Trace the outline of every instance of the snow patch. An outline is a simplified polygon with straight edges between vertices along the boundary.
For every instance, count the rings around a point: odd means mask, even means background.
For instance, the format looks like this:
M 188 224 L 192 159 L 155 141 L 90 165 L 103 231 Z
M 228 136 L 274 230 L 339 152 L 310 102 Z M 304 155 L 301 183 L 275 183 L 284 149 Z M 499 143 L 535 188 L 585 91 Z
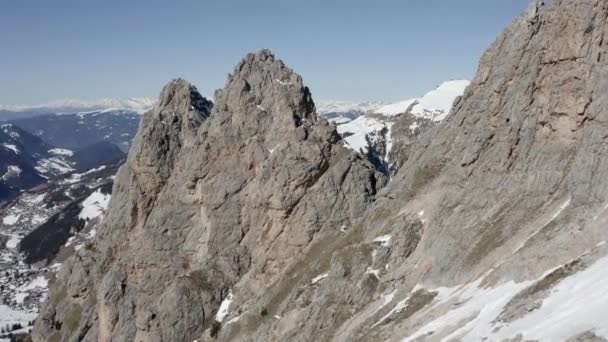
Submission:
M 13 325 L 11 324 L 20 323 L 24 326 L 27 326 L 28 322 L 33 320 L 37 317 L 37 313 L 30 312 L 26 312 L 13 309 L 6 305 L 0 305 L 0 326 L 5 326 L 8 324 Z
M 67 162 L 59 158 L 53 157 L 42 159 L 38 161 L 35 170 L 42 174 L 55 173 L 62 174 L 70 172 L 74 170 L 71 165 Z
M 432 120 L 438 122 L 442 121 L 446 118 L 450 111 L 456 98 L 462 95 L 470 83 L 468 80 L 455 80 L 442 83 L 438 88 L 425 94 L 422 98 L 418 100 L 416 105 L 413 106 L 411 113 L 416 116 L 420 117 L 424 117 Z
M 325 278 L 328 277 L 328 273 L 323 273 L 325 274 L 321 274 L 315 277 L 311 280 L 311 284 L 315 284 Z
M 380 131 L 385 128 L 389 129 L 388 136 L 390 136 L 390 128 L 392 123 L 379 120 L 371 117 L 362 116 L 354 120 L 345 124 L 337 126 L 338 133 L 342 135 L 346 144 L 346 146 L 358 152 L 362 151 L 365 153 L 368 149 L 368 143 L 365 137 L 370 133 Z
M 9 226 L 16 224 L 19 220 L 21 216 L 20 214 L 11 214 L 9 215 L 4 217 L 3 220 L 3 224 Z
M 104 210 L 106 210 L 110 200 L 111 196 L 110 194 L 103 194 L 100 189 L 98 189 L 90 195 L 84 200 L 82 204 L 83 208 L 79 214 L 79 218 L 87 221 L 91 219 L 96 218 L 102 215 Z
M 43 276 L 39 276 L 26 285 L 19 288 L 20 291 L 27 291 L 39 288 L 45 289 L 48 288 L 48 280 Z
M 7 165 L 7 170 L 5 173 L 1 178 L 2 180 L 6 181 L 12 178 L 17 178 L 21 175 L 22 171 L 18 166 L 13 165 L 9 165 L 8 167 Z
M 74 152 L 72 150 L 59 148 L 55 148 L 48 150 L 48 154 L 49 153 L 60 156 L 73 156 Z
M 232 291 L 229 291 L 228 295 L 222 302 L 219 308 L 214 321 L 221 322 L 225 319 L 224 318 L 229 314 L 229 308 L 233 300 L 233 298 Z
M 15 154 L 19 154 L 20 152 L 16 145 L 12 144 L 3 144 L 2 146 L 9 150 L 13 151 Z
M 409 99 L 384 106 L 383 106 L 373 111 L 376 113 L 381 114 L 389 116 L 394 116 L 405 112 L 413 105 L 419 100 L 415 99 Z
M 380 236 L 374 239 L 373 242 L 377 242 L 381 243 L 382 247 L 389 247 L 392 237 L 391 235 L 382 235 L 384 236 Z
M 373 269 L 370 267 L 368 267 L 365 273 L 366 274 L 370 274 L 374 275 L 377 279 L 379 279 L 379 275 L 380 269 Z
M 441 340 L 457 339 L 467 341 L 499 341 L 515 337 L 521 333 L 524 340 L 551 341 L 563 341 L 578 334 L 591 330 L 598 336 L 608 337 L 608 326 L 605 321 L 608 316 L 608 287 L 600 285 L 608 283 L 608 257 L 603 257 L 586 269 L 567 277 L 556 285 L 538 308 L 510 323 L 496 322 L 497 318 L 511 299 L 523 290 L 536 282 L 536 280 L 517 283 L 511 281 L 493 288 L 481 288 L 481 282 L 483 278 L 470 284 L 455 288 L 440 288 L 433 290 L 439 293 L 433 303 L 434 309 L 440 305 L 448 305 L 451 310 L 421 328 L 402 341 L 413 341 L 428 334 L 440 332 L 451 332 Z M 451 300 L 460 303 L 458 306 L 450 306 Z M 544 274 L 541 279 L 553 270 Z M 455 326 L 460 328 L 451 331 Z
M 10 249 L 13 249 L 17 247 L 22 238 L 20 235 L 15 234 L 11 234 L 10 237 L 10 238 L 6 243 L 6 247 Z
M 272 149 L 268 149 L 268 150 L 270 154 L 273 154 L 280 145 L 280 143 L 278 144 L 273 148 Z

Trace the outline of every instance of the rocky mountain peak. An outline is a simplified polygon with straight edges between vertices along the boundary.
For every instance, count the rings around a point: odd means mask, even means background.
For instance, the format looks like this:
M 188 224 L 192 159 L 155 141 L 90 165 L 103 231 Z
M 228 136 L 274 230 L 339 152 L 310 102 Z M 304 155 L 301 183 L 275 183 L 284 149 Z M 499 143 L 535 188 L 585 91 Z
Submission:
M 224 116 L 229 112 L 231 125 L 239 131 L 243 136 L 252 136 L 259 133 L 271 132 L 276 135 L 286 131 L 292 131 L 298 127 L 303 125 L 307 126 L 317 121 L 314 103 L 309 88 L 303 85 L 302 77 L 286 66 L 281 60 L 276 58 L 269 50 L 263 49 L 256 53 L 250 53 L 237 65 L 229 76 L 227 84 L 224 89 L 217 91 L 215 95 L 217 115 Z
M 173 117 L 177 115 L 182 115 L 184 120 L 185 128 L 194 129 L 198 128 L 203 121 L 208 118 L 213 107 L 213 103 L 201 95 L 195 86 L 184 80 L 179 78 L 171 81 L 162 88 L 157 105 L 153 109 L 157 119 L 162 121 L 167 124 L 179 119 Z
M 596 284 L 608 281 L 608 231 L 604 228 L 608 218 L 608 148 L 606 130 L 608 118 L 606 43 L 608 6 L 604 0 L 554 0 L 549 6 L 536 0 L 530 10 L 515 20 L 484 54 L 476 77 L 446 119 L 412 139 L 402 164 L 385 189 L 382 177 L 365 159 L 343 147 L 335 136 L 335 127 L 322 120 L 317 123 L 310 94 L 300 78 L 267 50 L 245 56 L 229 77 L 227 86 L 217 93 L 213 113 L 198 127 L 183 119 L 191 109 L 173 98 L 190 88 L 180 81 L 170 85 L 164 103 L 144 117 L 136 142 L 116 180 L 111 201 L 93 246 L 64 264 L 32 333 L 33 341 L 215 341 L 416 341 L 427 340 L 482 341 L 584 341 L 605 333 L 606 296 Z
M 217 92 L 213 111 L 191 85 L 182 80 L 174 80 L 163 89 L 157 106 L 144 116 L 126 164 L 119 171 L 108 210 L 96 237 L 95 247 L 66 265 L 57 288 L 65 288 L 65 284 L 79 284 L 67 291 L 78 291 L 78 297 L 60 295 L 43 313 L 34 340 L 70 339 L 85 336 L 84 340 L 190 341 L 216 334 L 217 324 L 224 320 L 225 300 L 256 306 L 266 305 L 273 313 L 280 310 L 264 292 L 273 286 L 271 293 L 280 295 L 280 282 L 292 283 L 293 279 L 285 275 L 286 270 L 294 268 L 317 243 L 346 233 L 345 227 L 361 215 L 385 180 L 369 163 L 342 146 L 335 127 L 324 120 L 317 121 L 313 101 L 301 78 L 267 50 L 248 55 L 238 64 L 224 89 Z M 259 317 L 255 308 L 243 320 L 254 322 Z M 226 325 L 224 334 L 240 334 Z M 70 307 L 80 312 L 77 318 Z

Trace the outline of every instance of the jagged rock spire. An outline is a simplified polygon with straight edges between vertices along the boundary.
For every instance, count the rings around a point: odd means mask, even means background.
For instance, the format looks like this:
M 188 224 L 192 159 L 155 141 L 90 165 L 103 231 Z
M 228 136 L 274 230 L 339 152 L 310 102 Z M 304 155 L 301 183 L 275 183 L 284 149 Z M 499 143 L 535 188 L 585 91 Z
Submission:
M 280 134 L 284 131 L 289 131 L 299 126 L 304 122 L 313 123 L 317 120 L 314 103 L 309 89 L 303 85 L 302 77 L 286 66 L 266 48 L 255 53 L 251 53 L 241 60 L 228 77 L 228 81 L 225 88 L 216 92 L 216 110 L 219 116 L 229 114 L 233 125 L 239 127 L 241 133 L 248 136 L 273 131 Z

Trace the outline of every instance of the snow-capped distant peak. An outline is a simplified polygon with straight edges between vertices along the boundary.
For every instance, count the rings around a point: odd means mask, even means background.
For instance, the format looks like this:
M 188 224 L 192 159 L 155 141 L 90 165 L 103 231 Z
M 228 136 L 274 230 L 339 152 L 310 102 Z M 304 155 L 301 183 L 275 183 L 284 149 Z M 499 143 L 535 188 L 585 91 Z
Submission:
M 401 101 L 383 106 L 378 108 L 373 111 L 376 113 L 391 116 L 397 115 L 406 112 L 410 107 L 416 103 L 417 99 L 410 99 Z
M 412 109 L 412 114 L 419 116 L 423 116 L 430 115 L 432 120 L 437 121 L 442 121 L 449 113 L 453 104 L 457 97 L 462 96 L 466 88 L 471 82 L 467 80 L 453 80 L 442 83 L 438 88 L 429 92 L 417 101 L 418 102 Z
M 385 104 L 380 101 L 364 101 L 358 102 L 352 101 L 330 100 L 321 100 L 316 102 L 317 112 L 320 114 L 332 113 L 359 112 L 363 113 L 374 110 Z
M 449 113 L 453 104 L 457 97 L 461 96 L 471 81 L 465 80 L 452 80 L 443 83 L 435 89 L 427 93 L 422 98 L 409 99 L 380 107 L 374 110 L 375 113 L 391 116 L 403 113 L 409 110 L 413 115 L 430 119 L 437 122 L 444 120 Z
M 105 98 L 93 100 L 68 99 L 58 100 L 42 104 L 34 105 L 0 105 L 0 110 L 4 110 L 21 112 L 26 111 L 42 111 L 49 110 L 58 113 L 64 113 L 69 114 L 82 112 L 95 111 L 122 110 L 126 110 L 136 112 L 142 114 L 151 109 L 156 101 L 156 98 L 144 97 L 131 97 L 129 98 Z

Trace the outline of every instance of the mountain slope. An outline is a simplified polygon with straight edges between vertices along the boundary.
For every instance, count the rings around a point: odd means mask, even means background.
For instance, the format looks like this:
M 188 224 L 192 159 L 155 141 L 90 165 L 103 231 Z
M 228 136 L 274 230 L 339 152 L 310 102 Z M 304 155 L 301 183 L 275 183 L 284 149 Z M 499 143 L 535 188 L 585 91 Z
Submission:
M 217 312 L 222 301 L 232 292 L 243 300 L 258 298 L 274 283 L 284 278 L 284 271 L 295 264 L 319 239 L 342 234 L 338 228 L 356 219 L 381 182 L 371 166 L 343 147 L 334 128 L 324 121 L 318 121 L 310 94 L 300 78 L 267 50 L 247 56 L 235 69 L 224 89 L 216 93 L 216 105 L 210 113 L 211 103 L 200 96 L 194 87 L 181 80 L 173 81 L 162 90 L 158 107 L 145 115 L 127 163 L 119 173 L 109 210 L 93 250 L 85 251 L 62 268 L 62 279 L 73 278 L 80 286 L 64 288 L 70 293 L 77 293 L 86 302 L 72 301 L 71 297 L 52 297 L 39 320 L 35 339 L 66 339 L 81 335 L 86 340 L 106 340 L 111 337 L 122 340 L 149 340 L 157 338 L 169 341 L 194 340 L 215 324 L 211 313 Z M 161 261 L 175 266 L 152 269 L 140 266 Z M 90 279 L 77 270 L 93 266 Z M 125 273 L 127 263 L 142 271 Z M 136 302 L 137 311 L 129 313 L 123 310 Z M 92 263 L 94 259 L 107 258 L 107 263 Z M 63 322 L 59 330 L 49 322 Z M 136 324 L 136 318 L 146 320 L 145 325 Z M 72 308 L 81 312 L 76 320 Z
M 538 0 L 506 29 L 482 58 L 477 75 L 447 118 L 412 141 L 407 157 L 387 187 L 381 174 L 357 154 L 343 147 L 335 128 L 316 117 L 310 95 L 301 78 L 266 51 L 247 56 L 234 70 L 225 89 L 218 92 L 213 113 L 200 109 L 198 92 L 181 80 L 164 88 L 159 107 L 146 115 L 126 166 L 121 169 L 110 206 L 92 250 L 82 252 L 65 265 L 34 329 L 33 340 L 256 341 L 600 341 L 608 339 L 606 324 L 608 296 L 600 285 L 607 279 L 608 161 L 605 140 L 608 67 L 605 38 L 608 28 L 608 3 L 600 0 L 556 0 L 547 5 Z
M 470 82 L 466 80 L 446 81 L 419 99 L 411 99 L 375 108 L 359 116 L 348 122 L 340 121 L 326 117 L 331 121 L 338 124 L 337 130 L 344 138 L 346 146 L 367 156 L 370 161 L 388 175 L 395 173 L 406 157 L 409 144 L 428 129 L 446 118 L 455 100 L 462 95 Z M 392 129 L 395 124 L 397 133 Z
M 109 198 L 113 178 L 121 162 L 108 164 L 86 172 L 58 176 L 26 191 L 21 191 L 10 201 L 0 207 L 0 291 L 0 323 L 3 329 L 0 333 L 0 339 L 10 338 L 10 334 L 21 334 L 27 332 L 28 328 L 18 329 L 19 324 L 27 328 L 28 322 L 36 317 L 40 306 L 48 291 L 48 284 L 54 282 L 54 273 L 60 269 L 64 259 L 80 249 L 88 246 L 88 241 L 96 234 L 96 226 Z
M 23 129 L 51 144 L 58 147 L 77 150 L 101 142 L 109 142 L 119 147 L 125 152 L 129 150 L 142 116 L 136 112 L 124 110 L 103 110 L 69 114 L 49 114 L 13 120 L 9 122 Z
M 54 178 L 77 170 L 84 171 L 123 159 L 125 155 L 119 148 L 108 142 L 102 142 L 84 147 L 75 151 L 62 148 L 57 148 L 45 142 L 40 138 L 29 133 L 14 124 L 1 124 L 0 129 L 0 204 L 23 191 L 44 183 L 50 178 Z
M 52 148 L 37 137 L 33 136 L 13 125 L 9 124 L 4 124 L 0 126 L 0 202 L 24 189 L 32 187 L 45 181 L 46 174 L 40 171 L 40 164 L 43 160 L 47 160 L 50 155 L 48 151 Z M 62 160 L 57 159 L 57 163 L 62 163 Z

